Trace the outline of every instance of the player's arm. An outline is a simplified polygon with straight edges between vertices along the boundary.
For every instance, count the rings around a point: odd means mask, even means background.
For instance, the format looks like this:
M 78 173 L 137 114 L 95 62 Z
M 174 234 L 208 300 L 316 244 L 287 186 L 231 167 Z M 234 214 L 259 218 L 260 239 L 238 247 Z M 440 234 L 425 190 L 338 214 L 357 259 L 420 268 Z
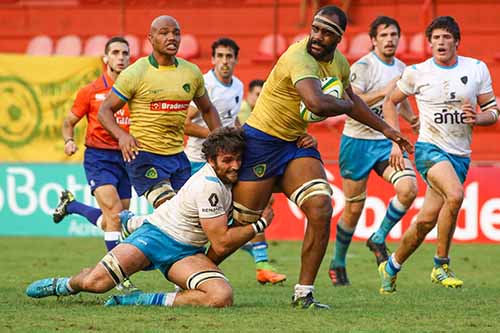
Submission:
M 64 151 L 67 156 L 73 155 L 78 149 L 74 141 L 74 129 L 76 125 L 80 120 L 81 118 L 76 116 L 74 113 L 70 111 L 65 118 L 63 122 L 62 129 L 62 135 L 65 143 L 64 147 Z
M 381 132 L 389 139 L 396 143 L 404 150 L 410 153 L 413 153 L 413 147 L 409 141 L 399 131 L 399 127 L 392 127 L 386 122 L 372 112 L 363 100 L 353 92 L 352 88 L 350 86 L 345 90 L 347 95 L 351 98 L 354 104 L 351 112 L 346 114 L 350 117 L 376 130 Z M 385 111 L 384 116 L 385 118 Z
M 106 98 L 101 105 L 98 114 L 98 120 L 107 131 L 118 141 L 123 157 L 126 162 L 130 162 L 138 153 L 139 144 L 138 143 L 133 136 L 132 136 L 118 125 L 113 114 L 122 108 L 126 102 L 120 98 L 112 91 Z
M 188 110 L 185 122 L 185 126 L 184 131 L 185 135 L 202 138 L 206 138 L 209 135 L 210 131 L 208 128 L 200 126 L 194 123 L 193 124 L 193 119 L 198 115 L 200 111 L 195 107 L 191 105 L 190 105 L 188 109 Z
M 203 120 L 207 123 L 209 130 L 213 130 L 216 128 L 221 127 L 221 122 L 217 110 L 211 102 L 206 92 L 201 96 L 193 99 L 198 109 L 201 113 Z
M 484 94 L 477 96 L 477 102 L 481 110 L 478 114 L 467 99 L 462 106 L 462 110 L 466 117 L 465 122 L 472 125 L 483 126 L 488 126 L 496 123 L 499 117 L 500 112 L 496 102 L 495 94 L 492 92 Z
M 337 98 L 328 94 L 324 94 L 321 88 L 321 84 L 319 80 L 315 78 L 306 78 L 298 81 L 295 85 L 297 91 L 308 110 L 319 116 L 329 117 L 351 112 L 353 105 L 352 101 L 344 99 Z
M 418 134 L 420 125 L 419 117 L 414 112 L 408 100 L 409 99 L 405 99 L 400 103 L 399 114 L 400 116 L 411 125 L 413 132 Z
M 268 206 L 264 211 L 261 218 L 257 222 L 245 225 L 230 226 L 229 228 L 226 214 L 214 218 L 206 219 L 200 219 L 200 223 L 211 244 L 209 249 L 207 255 L 214 263 L 218 264 L 243 245 L 254 237 L 258 233 L 262 232 L 271 222 L 274 216 L 272 208 Z
M 394 128 L 399 129 L 399 122 L 397 109 L 397 105 L 407 100 L 407 96 L 398 88 L 400 87 L 396 87 L 393 91 L 385 100 L 383 106 L 383 110 L 384 118 L 388 124 Z M 389 159 L 389 164 L 397 170 L 404 170 L 405 166 L 404 158 L 401 149 L 397 145 L 393 144 L 393 145 Z
M 352 86 L 353 92 L 359 96 L 367 105 L 372 105 L 380 101 L 385 98 L 385 96 L 389 94 L 392 90 L 394 88 L 396 81 L 400 78 L 398 77 L 397 77 L 392 80 L 384 87 L 380 89 L 364 93 L 362 90 L 356 88 L 356 87 Z

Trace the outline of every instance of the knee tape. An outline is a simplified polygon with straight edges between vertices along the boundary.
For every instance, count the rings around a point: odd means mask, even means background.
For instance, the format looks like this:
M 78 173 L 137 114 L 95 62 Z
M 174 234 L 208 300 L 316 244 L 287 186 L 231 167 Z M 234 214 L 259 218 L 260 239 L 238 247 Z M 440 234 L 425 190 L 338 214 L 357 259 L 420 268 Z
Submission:
M 116 285 L 118 285 L 126 279 L 127 277 L 124 271 L 116 257 L 110 252 L 104 256 L 100 263 L 103 265 L 113 280 Z
M 322 179 L 314 179 L 303 184 L 291 194 L 290 199 L 297 204 L 299 208 L 305 201 L 314 196 L 322 195 L 326 195 L 330 197 L 333 193 L 330 184 L 326 180 Z
M 170 180 L 163 180 L 158 183 L 152 186 L 144 195 L 148 202 L 154 207 L 156 207 L 156 204 L 161 200 L 166 199 L 168 200 L 175 196 L 175 192 L 171 185 Z
M 218 271 L 212 270 L 205 270 L 207 271 L 202 271 L 191 274 L 188 278 L 186 282 L 186 285 L 188 289 L 196 289 L 202 284 L 207 281 L 215 279 L 222 279 L 226 281 L 228 281 L 224 274 Z
M 414 170 L 410 166 L 408 169 L 408 167 L 403 170 L 399 171 L 395 171 L 391 174 L 389 176 L 389 180 L 394 186 L 400 180 L 406 177 L 409 177 L 416 178 L 416 175 Z
M 348 202 L 358 202 L 363 201 L 365 200 L 367 195 L 366 191 L 365 191 L 360 194 L 352 197 L 345 197 L 345 201 Z
M 245 225 L 254 223 L 258 221 L 261 215 L 263 210 L 253 210 L 246 207 L 234 201 L 233 206 L 233 215 L 232 215 L 235 221 L 242 225 Z

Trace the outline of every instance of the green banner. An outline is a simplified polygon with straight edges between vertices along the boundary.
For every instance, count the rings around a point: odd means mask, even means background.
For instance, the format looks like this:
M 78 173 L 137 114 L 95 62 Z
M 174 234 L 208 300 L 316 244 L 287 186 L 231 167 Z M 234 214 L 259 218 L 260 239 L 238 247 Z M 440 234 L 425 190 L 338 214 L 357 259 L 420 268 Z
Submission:
M 0 235 L 19 236 L 99 236 L 103 233 L 84 218 L 74 214 L 68 216 L 58 224 L 54 224 L 52 220 L 52 213 L 57 204 L 59 195 L 62 190 L 67 189 L 73 192 L 77 200 L 89 205 L 97 207 L 95 200 L 92 196 L 81 164 L 29 164 L 14 163 L 10 164 L 0 164 Z M 150 213 L 152 209 L 147 201 L 134 195 L 131 201 L 131 210 L 137 214 L 144 215 Z

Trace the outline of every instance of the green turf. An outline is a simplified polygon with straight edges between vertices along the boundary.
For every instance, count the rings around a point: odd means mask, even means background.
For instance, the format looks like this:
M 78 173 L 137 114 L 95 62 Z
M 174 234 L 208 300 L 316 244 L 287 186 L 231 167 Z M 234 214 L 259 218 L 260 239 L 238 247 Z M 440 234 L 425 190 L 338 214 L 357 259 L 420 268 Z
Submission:
M 104 244 L 100 239 L 54 238 L 0 238 L 0 331 L 96 331 L 121 332 L 192 331 L 196 332 L 291 331 L 304 332 L 361 331 L 384 332 L 408 331 L 449 332 L 500 332 L 500 245 L 454 245 L 452 266 L 459 277 L 466 281 L 462 290 L 445 289 L 429 282 L 434 245 L 426 244 L 408 261 L 398 278 L 398 293 L 384 297 L 378 294 L 379 282 L 374 260 L 362 243 L 352 243 L 348 258 L 348 270 L 352 286 L 347 288 L 332 288 L 327 276 L 328 262 L 331 256 L 331 244 L 316 283 L 316 298 L 333 306 L 330 311 L 308 311 L 292 309 L 290 303 L 293 288 L 298 276 L 300 252 L 300 242 L 272 242 L 270 250 L 276 266 L 289 277 L 284 286 L 261 286 L 255 280 L 253 265 L 248 254 L 240 250 L 222 265 L 234 288 L 235 294 L 235 307 L 224 309 L 144 307 L 127 307 L 105 308 L 101 305 L 108 296 L 86 294 L 57 299 L 53 297 L 37 300 L 28 298 L 24 293 L 26 286 L 35 279 L 54 276 L 68 276 L 96 263 L 104 253 Z M 145 291 L 173 290 L 172 286 L 157 272 L 140 273 L 133 277 L 133 281 Z

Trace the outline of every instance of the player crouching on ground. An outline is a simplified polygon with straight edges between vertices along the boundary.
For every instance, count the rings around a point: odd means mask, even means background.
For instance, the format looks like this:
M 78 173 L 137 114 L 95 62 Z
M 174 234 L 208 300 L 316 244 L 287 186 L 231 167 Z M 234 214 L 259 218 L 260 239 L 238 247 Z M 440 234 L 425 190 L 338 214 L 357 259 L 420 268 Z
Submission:
M 224 257 L 230 254 L 266 228 L 273 218 L 273 212 L 270 208 L 263 212 L 262 217 L 255 223 L 243 226 L 228 227 L 228 222 L 232 217 L 233 204 L 231 190 L 233 185 L 238 179 L 238 173 L 245 144 L 242 130 L 229 127 L 215 130 L 203 144 L 203 151 L 208 163 L 183 186 L 175 197 L 159 206 L 152 214 L 141 217 L 132 217 L 130 212 L 125 211 L 120 214 L 121 223 L 130 229 L 134 223 L 142 225 L 111 251 L 93 268 L 85 268 L 77 275 L 70 278 L 51 278 L 34 281 L 26 290 L 27 295 L 34 298 L 71 295 L 84 291 L 95 293 L 103 293 L 108 291 L 132 274 L 141 270 L 159 269 L 167 279 L 181 287 L 185 291 L 164 293 L 150 293 L 136 292 L 126 295 L 111 297 L 105 305 L 156 305 L 165 306 L 198 305 L 216 307 L 232 306 L 233 300 L 233 292 L 228 280 L 223 273 L 211 259 L 212 256 Z M 212 248 L 205 254 L 205 246 L 209 240 Z

